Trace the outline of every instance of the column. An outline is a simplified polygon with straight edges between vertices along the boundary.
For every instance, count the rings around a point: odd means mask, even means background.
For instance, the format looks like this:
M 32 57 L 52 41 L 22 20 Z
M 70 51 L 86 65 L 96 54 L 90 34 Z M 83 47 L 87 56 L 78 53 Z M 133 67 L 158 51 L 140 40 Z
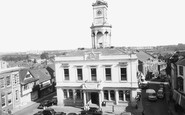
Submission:
M 126 97 L 125 93 L 126 95 L 125 91 L 123 91 L 124 95 L 123 93 L 123 101 L 126 101 Z
M 67 93 L 67 98 L 69 98 L 69 89 L 66 89 Z
M 84 101 L 83 99 L 84 103 L 84 109 L 86 105 L 86 93 L 87 92 L 83 91 L 83 97 Z
M 118 90 L 115 90 L 115 97 L 116 105 L 118 105 L 119 97 Z
M 110 95 L 110 90 L 108 90 L 108 100 L 110 101 L 111 100 Z
M 102 109 L 102 91 L 103 90 L 99 91 L 99 108 Z
M 95 47 L 93 48 L 97 49 L 97 32 L 95 32 L 94 41 L 94 45 Z
M 64 96 L 63 89 L 61 88 L 57 88 L 57 96 L 58 104 L 59 106 L 63 106 L 64 105 L 64 101 L 62 100 L 64 100 Z
M 75 105 L 76 97 L 76 92 L 74 88 L 73 90 L 73 102 Z

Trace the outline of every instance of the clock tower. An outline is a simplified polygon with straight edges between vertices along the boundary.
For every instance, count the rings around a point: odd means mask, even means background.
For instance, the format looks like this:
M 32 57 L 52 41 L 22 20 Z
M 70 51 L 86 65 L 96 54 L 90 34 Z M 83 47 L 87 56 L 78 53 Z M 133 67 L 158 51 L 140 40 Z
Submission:
M 107 2 L 106 2 L 103 0 L 96 0 L 96 2 L 92 4 L 93 8 L 93 22 L 91 28 L 90 26 L 91 30 L 92 44 L 92 48 L 97 49 L 97 48 L 101 48 L 110 47 L 111 45 L 111 29 L 112 27 L 109 23 L 108 25 L 107 18 L 107 10 L 108 6 Z

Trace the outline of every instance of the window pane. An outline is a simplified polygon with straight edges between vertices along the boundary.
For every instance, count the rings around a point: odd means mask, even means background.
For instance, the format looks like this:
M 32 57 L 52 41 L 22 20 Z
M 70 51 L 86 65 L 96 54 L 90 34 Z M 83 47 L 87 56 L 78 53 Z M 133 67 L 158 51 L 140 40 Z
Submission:
M 19 94 L 18 90 L 16 90 L 16 100 L 18 100 L 18 96 Z
M 9 92 L 8 95 L 8 104 L 12 103 L 12 92 Z
M 179 75 L 182 75 L 183 77 L 183 66 L 179 66 Z
M 6 85 L 9 86 L 10 86 L 11 81 L 10 80 L 10 76 L 7 76 L 6 79 Z
M 64 69 L 64 72 L 65 80 L 69 80 L 69 69 Z
M 109 100 L 108 97 L 108 91 L 106 89 L 104 92 L 104 100 Z
M 121 68 L 121 80 L 127 80 L 127 75 L 126 68 Z
M 76 90 L 76 97 L 77 99 L 81 99 L 81 95 L 80 90 Z
M 0 81 L 1 88 L 4 88 L 5 87 L 4 78 L 1 78 Z
M 119 91 L 119 100 L 123 100 L 123 91 Z
M 105 68 L 106 80 L 111 80 L 111 68 Z
M 96 81 L 97 80 L 96 73 L 96 68 L 91 68 L 91 75 L 92 81 Z
M 67 90 L 65 89 L 63 90 L 64 96 L 64 98 L 67 98 Z
M 69 93 L 69 98 L 72 99 L 73 99 L 73 92 L 70 88 Z
M 112 89 L 110 92 L 110 96 L 111 100 L 115 100 L 115 93 Z
M 6 104 L 5 101 L 5 95 L 3 94 L 1 94 L 1 102 L 3 104 L 1 104 L 3 108 Z
M 82 69 L 80 68 L 78 68 L 77 71 L 78 80 L 83 80 L 83 78 Z

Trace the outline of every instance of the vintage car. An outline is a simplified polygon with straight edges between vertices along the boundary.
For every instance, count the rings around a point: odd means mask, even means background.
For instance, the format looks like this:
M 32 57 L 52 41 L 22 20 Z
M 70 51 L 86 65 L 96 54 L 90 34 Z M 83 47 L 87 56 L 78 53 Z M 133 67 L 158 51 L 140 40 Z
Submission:
M 164 93 L 163 88 L 160 88 L 157 92 L 157 96 L 159 99 L 163 99 L 164 97 Z
M 42 108 L 46 107 L 52 106 L 52 101 L 48 100 L 44 100 L 44 101 L 40 103 L 40 105 L 36 108 L 40 109 L 44 109 Z
M 157 97 L 156 92 L 154 89 L 147 89 L 146 92 L 148 95 L 148 100 L 151 101 L 157 101 Z

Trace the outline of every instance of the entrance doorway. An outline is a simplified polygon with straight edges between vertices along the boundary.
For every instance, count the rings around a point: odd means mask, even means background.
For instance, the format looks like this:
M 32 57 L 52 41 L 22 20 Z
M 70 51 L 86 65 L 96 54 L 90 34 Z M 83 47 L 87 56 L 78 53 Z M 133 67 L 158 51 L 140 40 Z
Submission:
M 99 105 L 99 94 L 96 92 L 91 92 L 91 101 L 94 105 L 95 104 Z

